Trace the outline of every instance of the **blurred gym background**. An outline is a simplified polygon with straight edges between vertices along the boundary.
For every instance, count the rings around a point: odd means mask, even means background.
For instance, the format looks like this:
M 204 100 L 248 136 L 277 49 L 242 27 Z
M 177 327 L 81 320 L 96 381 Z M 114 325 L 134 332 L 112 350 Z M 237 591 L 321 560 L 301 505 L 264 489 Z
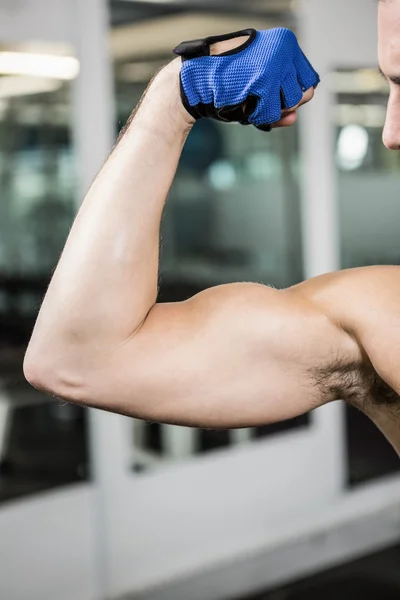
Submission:
M 228 0 L 0 0 L 0 598 L 6 600 L 110 600 L 120 598 L 147 600 L 299 600 L 303 599 L 382 600 L 400 597 L 400 463 L 388 443 L 363 415 L 339 403 L 285 424 L 241 431 L 200 431 L 140 422 L 63 404 L 32 390 L 22 376 L 22 359 L 43 296 L 82 197 L 155 71 L 172 58 L 171 49 L 180 41 L 252 27 L 259 29 L 281 26 L 293 28 L 323 80 L 313 102 L 301 110 L 299 125 L 267 135 L 253 129 L 205 120 L 197 124 L 187 142 L 163 219 L 160 301 L 181 301 L 209 286 L 238 280 L 259 281 L 282 288 L 326 271 L 372 264 L 400 264 L 399 222 L 400 153 L 387 152 L 380 141 L 389 89 L 377 71 L 375 5 L 367 0 Z

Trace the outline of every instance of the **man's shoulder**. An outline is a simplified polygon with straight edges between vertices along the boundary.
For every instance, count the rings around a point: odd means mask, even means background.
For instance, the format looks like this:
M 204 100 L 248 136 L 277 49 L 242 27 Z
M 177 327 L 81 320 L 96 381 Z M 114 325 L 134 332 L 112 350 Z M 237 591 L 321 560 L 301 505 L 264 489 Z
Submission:
M 363 267 L 339 271 L 322 275 L 306 281 L 292 288 L 293 292 L 308 299 L 321 309 L 325 311 L 347 329 L 358 328 L 364 324 L 366 317 L 370 321 L 378 318 L 381 320 L 400 319 L 400 266 L 379 266 Z
M 400 266 L 373 266 L 340 271 L 323 275 L 307 281 L 291 289 L 294 295 L 305 298 L 314 305 L 315 310 L 328 316 L 329 320 L 345 333 L 349 340 L 353 340 L 360 353 L 357 359 L 363 363 L 370 361 L 376 367 L 385 363 L 393 365 L 385 369 L 385 380 L 390 386 L 392 382 L 392 373 L 395 369 L 400 374 Z M 400 379 L 395 388 L 399 392 Z
M 400 266 L 375 266 L 344 271 L 322 277 L 309 283 L 308 292 L 322 309 L 330 311 L 341 327 L 355 339 L 365 357 L 364 362 L 372 365 L 378 376 L 398 394 L 400 394 Z
M 302 296 L 315 305 L 316 310 L 324 313 L 345 333 L 347 341 L 353 341 L 348 353 L 342 352 L 338 353 L 338 361 L 319 371 L 319 384 L 330 390 L 339 390 L 343 397 L 354 404 L 374 421 L 390 441 L 400 455 L 400 402 L 400 266 L 373 266 L 337 272 L 312 279 L 292 288 L 294 295 Z

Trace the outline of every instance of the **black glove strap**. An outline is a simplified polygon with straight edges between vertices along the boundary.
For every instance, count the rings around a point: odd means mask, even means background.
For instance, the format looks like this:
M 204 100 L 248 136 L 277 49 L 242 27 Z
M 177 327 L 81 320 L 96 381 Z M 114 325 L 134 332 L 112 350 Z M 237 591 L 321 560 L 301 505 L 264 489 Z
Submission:
M 249 36 L 249 39 L 243 44 L 236 48 L 221 54 L 218 56 L 228 56 L 240 52 L 249 46 L 254 40 L 257 33 L 255 29 L 247 29 L 218 36 L 210 36 L 206 38 L 181 42 L 173 51 L 176 55 L 181 56 L 183 61 L 210 55 L 210 48 L 213 44 L 244 36 Z

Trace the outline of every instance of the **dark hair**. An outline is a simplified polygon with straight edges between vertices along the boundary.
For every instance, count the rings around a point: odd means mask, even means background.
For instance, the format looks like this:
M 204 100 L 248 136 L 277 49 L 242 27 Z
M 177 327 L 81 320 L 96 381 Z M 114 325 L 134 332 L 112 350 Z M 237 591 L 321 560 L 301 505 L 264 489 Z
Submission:
M 376 405 L 390 407 L 400 407 L 400 396 L 378 375 L 373 367 L 370 363 L 349 363 L 339 359 L 328 367 L 313 369 L 313 376 L 321 394 L 321 403 L 324 403 L 335 400 L 345 400 L 352 404 L 362 404 L 371 402 Z

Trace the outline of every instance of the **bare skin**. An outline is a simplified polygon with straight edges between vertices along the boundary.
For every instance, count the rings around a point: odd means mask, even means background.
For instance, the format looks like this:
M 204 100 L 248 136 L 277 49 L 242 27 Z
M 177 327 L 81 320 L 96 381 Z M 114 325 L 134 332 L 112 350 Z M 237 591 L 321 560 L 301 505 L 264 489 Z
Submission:
M 379 41 L 378 50 L 380 67 L 383 74 L 387 79 L 390 87 L 390 95 L 385 126 L 383 134 L 383 141 L 386 147 L 393 150 L 400 150 L 400 0 L 381 0 L 379 4 L 378 15 L 378 31 Z
M 69 401 L 154 421 L 209 428 L 231 428 L 250 427 L 292 418 L 332 401 L 344 399 L 363 410 L 377 423 L 400 455 L 400 368 L 400 305 L 400 267 L 375 267 L 326 275 L 282 291 L 255 284 L 231 284 L 210 289 L 183 303 L 156 304 L 160 219 L 186 137 L 194 124 L 179 100 L 179 60 L 171 63 L 155 78 L 125 134 L 93 184 L 82 205 L 43 304 L 24 362 L 26 378 L 36 387 Z M 290 125 L 296 106 L 276 126 Z M 313 90 L 306 93 L 301 104 L 312 98 Z

